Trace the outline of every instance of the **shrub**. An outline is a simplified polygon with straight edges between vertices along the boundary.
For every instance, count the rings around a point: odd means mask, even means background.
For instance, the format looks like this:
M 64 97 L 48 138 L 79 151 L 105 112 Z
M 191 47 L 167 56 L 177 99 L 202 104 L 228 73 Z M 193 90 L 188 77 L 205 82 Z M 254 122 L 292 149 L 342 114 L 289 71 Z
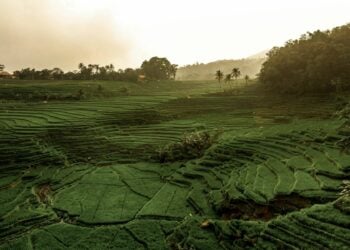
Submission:
M 342 190 L 340 193 L 340 198 L 339 198 L 334 202 L 334 206 L 344 212 L 350 214 L 350 181 L 343 181 L 343 185 Z
M 121 87 L 123 88 L 119 89 L 119 93 L 121 93 L 123 95 L 129 95 L 130 93 L 129 89 L 125 87 Z
M 178 161 L 197 158 L 202 156 L 204 154 L 205 150 L 209 148 L 216 140 L 218 136 L 218 133 L 212 135 L 208 132 L 192 132 L 194 133 L 185 134 L 179 143 L 178 142 L 167 145 L 158 152 L 158 158 L 160 162 L 167 162 Z

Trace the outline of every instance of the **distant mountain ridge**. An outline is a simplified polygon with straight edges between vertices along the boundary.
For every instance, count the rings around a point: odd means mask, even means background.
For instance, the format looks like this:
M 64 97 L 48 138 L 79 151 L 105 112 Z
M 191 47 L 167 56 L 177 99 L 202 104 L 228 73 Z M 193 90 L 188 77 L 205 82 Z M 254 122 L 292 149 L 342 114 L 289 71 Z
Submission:
M 215 77 L 215 71 L 220 70 L 227 74 L 231 73 L 232 69 L 235 67 L 239 68 L 241 72 L 241 78 L 248 74 L 250 78 L 255 78 L 260 71 L 262 64 L 266 59 L 266 54 L 269 50 L 266 50 L 243 59 L 233 60 L 220 60 L 204 64 L 205 63 L 198 63 L 181 67 L 178 69 L 176 77 L 177 80 L 213 80 Z
M 268 57 L 266 55 L 269 51 L 269 49 L 265 50 L 264 50 L 260 52 L 259 52 L 248 57 L 245 59 L 257 59 L 264 58 Z

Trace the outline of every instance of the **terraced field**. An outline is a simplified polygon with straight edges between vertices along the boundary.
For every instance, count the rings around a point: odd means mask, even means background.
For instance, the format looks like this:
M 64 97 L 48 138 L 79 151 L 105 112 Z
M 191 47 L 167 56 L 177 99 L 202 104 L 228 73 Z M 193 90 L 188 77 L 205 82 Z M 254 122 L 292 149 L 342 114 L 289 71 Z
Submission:
M 350 249 L 350 188 L 346 181 L 350 180 L 350 130 L 347 116 L 336 116 L 337 111 L 345 107 L 347 98 L 343 98 L 342 105 L 332 96 L 322 96 L 291 98 L 262 95 L 252 86 L 231 94 L 214 93 L 219 90 L 216 82 L 154 82 L 140 84 L 100 82 L 32 82 L 0 82 L 1 101 L 0 106 L 0 249 L 237 249 L 244 248 L 267 249 Z M 181 145 L 191 135 L 200 135 L 205 133 L 215 139 L 194 157 L 160 159 L 160 152 L 172 145 Z

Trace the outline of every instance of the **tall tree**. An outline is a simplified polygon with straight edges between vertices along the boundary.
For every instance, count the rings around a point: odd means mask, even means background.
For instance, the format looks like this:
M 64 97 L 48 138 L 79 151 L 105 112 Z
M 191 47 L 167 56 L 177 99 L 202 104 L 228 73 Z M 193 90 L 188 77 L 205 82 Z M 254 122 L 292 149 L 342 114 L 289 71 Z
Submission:
M 232 79 L 232 75 L 230 74 L 226 74 L 225 79 L 225 83 L 226 83 L 230 84 Z
M 233 76 L 236 81 L 237 79 L 241 74 L 240 70 L 238 69 L 240 68 L 233 68 L 232 71 L 232 78 Z
M 51 76 L 52 71 L 48 69 L 44 69 L 38 72 L 34 72 L 35 79 L 48 80 L 52 77 Z
M 215 74 L 215 79 L 218 80 L 219 83 L 221 83 L 222 78 L 223 80 L 223 75 L 224 75 L 222 71 L 221 70 L 217 70 Z
M 3 64 L 0 64 L 0 71 L 3 71 L 5 67 Z
M 61 80 L 63 78 L 64 74 L 64 73 L 61 69 L 56 67 L 57 68 L 52 69 L 51 71 L 51 75 L 53 79 L 57 80 Z
M 110 72 L 113 72 L 115 69 L 114 65 L 112 64 L 110 64 L 109 67 Z
M 79 63 L 78 65 L 78 69 L 79 67 L 80 73 L 85 67 L 86 66 L 82 63 Z
M 91 65 L 90 63 L 88 67 L 86 67 L 83 63 L 79 63 L 78 67 L 80 71 L 80 79 L 83 80 L 88 80 L 90 78 L 91 72 Z
M 175 81 L 177 69 L 178 65 L 176 64 L 171 64 L 170 70 L 170 74 L 173 80 L 174 79 Z
M 234 79 L 234 81 L 235 83 L 237 79 L 241 74 L 241 73 L 239 69 L 239 68 L 236 67 L 232 69 L 231 74 Z
M 105 65 L 107 66 L 100 66 L 99 68 L 99 72 L 97 78 L 100 80 L 107 80 L 107 76 L 109 71 L 109 65 Z
M 100 68 L 99 64 L 94 64 L 94 68 L 95 70 L 94 74 L 97 75 L 99 74 L 99 70 Z
M 170 79 L 170 77 L 176 73 L 175 67 L 171 64 L 167 58 L 152 57 L 149 61 L 146 60 L 142 63 L 141 68 L 143 74 L 145 74 L 146 78 L 153 80 L 165 80 Z
M 245 83 L 247 86 L 250 79 L 249 75 L 245 75 L 244 80 L 245 78 Z

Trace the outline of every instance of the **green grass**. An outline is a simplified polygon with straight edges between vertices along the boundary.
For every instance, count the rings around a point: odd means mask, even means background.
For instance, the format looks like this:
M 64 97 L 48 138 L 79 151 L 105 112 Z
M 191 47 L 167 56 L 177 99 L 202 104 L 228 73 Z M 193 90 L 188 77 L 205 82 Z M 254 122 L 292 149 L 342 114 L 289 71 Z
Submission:
M 336 106 L 333 96 L 312 96 L 300 98 L 269 96 L 260 93 L 251 85 L 232 94 L 220 93 L 218 82 L 149 82 L 145 83 L 57 81 L 8 81 L 0 84 L 0 227 L 0 249 L 68 249 L 167 249 L 171 248 L 221 249 L 254 248 L 258 249 L 291 248 L 322 248 L 339 249 L 348 247 L 349 219 L 347 202 L 339 202 L 334 206 L 342 187 L 342 181 L 350 178 L 350 158 L 341 145 L 348 136 L 341 127 L 345 121 L 334 117 Z M 156 158 L 160 150 L 180 142 L 185 136 L 197 131 L 220 135 L 217 139 L 196 158 L 162 163 Z M 81 89 L 85 96 L 75 98 Z M 100 84 L 103 90 L 97 91 Z

